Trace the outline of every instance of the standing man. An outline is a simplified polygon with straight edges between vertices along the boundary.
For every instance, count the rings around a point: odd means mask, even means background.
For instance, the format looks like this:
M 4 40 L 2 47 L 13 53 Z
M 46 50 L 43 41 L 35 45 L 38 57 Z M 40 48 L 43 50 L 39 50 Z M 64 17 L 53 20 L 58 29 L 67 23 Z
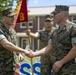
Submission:
M 23 49 L 17 46 L 16 45 L 17 41 L 16 38 L 16 34 L 14 30 L 13 30 L 11 26 L 13 25 L 14 21 L 14 16 L 15 14 L 12 10 L 12 8 L 7 8 L 2 11 L 0 13 L 2 20 L 2 24 L 0 26 L 0 75 L 14 75 L 15 67 L 15 62 L 14 53 L 17 52 L 17 54 L 22 55 L 19 53 L 23 53 L 27 55 L 29 54 L 29 51 Z
M 55 29 L 53 26 L 53 21 L 51 20 L 53 20 L 51 16 L 50 15 L 46 15 L 45 17 L 44 24 L 45 29 L 39 31 L 34 34 L 35 33 L 32 33 L 29 29 L 28 32 L 25 32 L 31 36 L 31 37 L 35 38 L 40 39 L 41 43 L 42 47 L 41 45 L 42 48 L 46 46 L 47 44 L 48 46 L 48 41 L 51 35 Z M 48 54 L 45 56 L 41 56 L 41 75 L 50 75 L 51 71 L 51 67 L 52 69 L 50 62 L 50 55 Z
M 53 71 L 53 75 L 76 75 L 76 64 L 75 60 L 76 56 L 76 26 L 73 24 L 69 22 L 67 22 L 68 17 L 69 13 L 69 7 L 67 6 L 62 5 L 58 5 L 52 13 L 53 15 L 54 13 L 54 19 L 55 23 L 59 24 L 59 28 L 55 30 L 51 37 L 50 38 L 50 39 L 47 46 L 37 52 L 32 52 L 32 50 L 30 55 L 31 57 L 36 56 L 43 55 L 48 53 L 51 52 L 51 62 L 53 66 L 52 67 Z

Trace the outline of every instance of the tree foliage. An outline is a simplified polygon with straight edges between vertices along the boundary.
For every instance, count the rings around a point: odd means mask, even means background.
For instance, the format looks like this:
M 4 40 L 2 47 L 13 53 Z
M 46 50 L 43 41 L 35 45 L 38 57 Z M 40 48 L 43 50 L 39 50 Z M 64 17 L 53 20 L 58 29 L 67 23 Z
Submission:
M 0 11 L 6 7 L 13 6 L 14 2 L 15 1 L 17 2 L 19 0 L 4 0 L 0 0 Z

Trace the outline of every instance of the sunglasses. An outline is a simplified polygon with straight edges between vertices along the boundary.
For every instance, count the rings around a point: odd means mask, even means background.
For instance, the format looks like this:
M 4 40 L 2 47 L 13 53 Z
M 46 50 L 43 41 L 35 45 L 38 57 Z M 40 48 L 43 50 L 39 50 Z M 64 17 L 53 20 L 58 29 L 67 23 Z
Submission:
M 45 20 L 45 22 L 51 22 L 51 20 Z
M 14 18 L 14 16 L 8 16 L 6 17 L 13 18 Z

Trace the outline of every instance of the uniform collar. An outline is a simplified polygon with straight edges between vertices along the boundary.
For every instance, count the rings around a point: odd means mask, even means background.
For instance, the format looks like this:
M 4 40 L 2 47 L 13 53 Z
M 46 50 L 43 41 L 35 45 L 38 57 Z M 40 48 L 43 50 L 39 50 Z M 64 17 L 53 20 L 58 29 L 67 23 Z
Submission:
M 64 27 L 60 29 L 60 25 L 58 29 L 61 30 L 66 30 L 67 26 L 67 25 L 68 24 L 64 25 Z

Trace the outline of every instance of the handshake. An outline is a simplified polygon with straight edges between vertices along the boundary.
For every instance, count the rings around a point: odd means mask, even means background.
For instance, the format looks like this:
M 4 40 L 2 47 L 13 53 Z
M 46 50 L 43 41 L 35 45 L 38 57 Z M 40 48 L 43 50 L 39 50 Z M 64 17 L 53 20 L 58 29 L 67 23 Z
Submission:
M 24 53 L 25 55 L 31 58 L 35 57 L 36 55 L 34 54 L 36 53 L 31 50 L 25 50 Z

